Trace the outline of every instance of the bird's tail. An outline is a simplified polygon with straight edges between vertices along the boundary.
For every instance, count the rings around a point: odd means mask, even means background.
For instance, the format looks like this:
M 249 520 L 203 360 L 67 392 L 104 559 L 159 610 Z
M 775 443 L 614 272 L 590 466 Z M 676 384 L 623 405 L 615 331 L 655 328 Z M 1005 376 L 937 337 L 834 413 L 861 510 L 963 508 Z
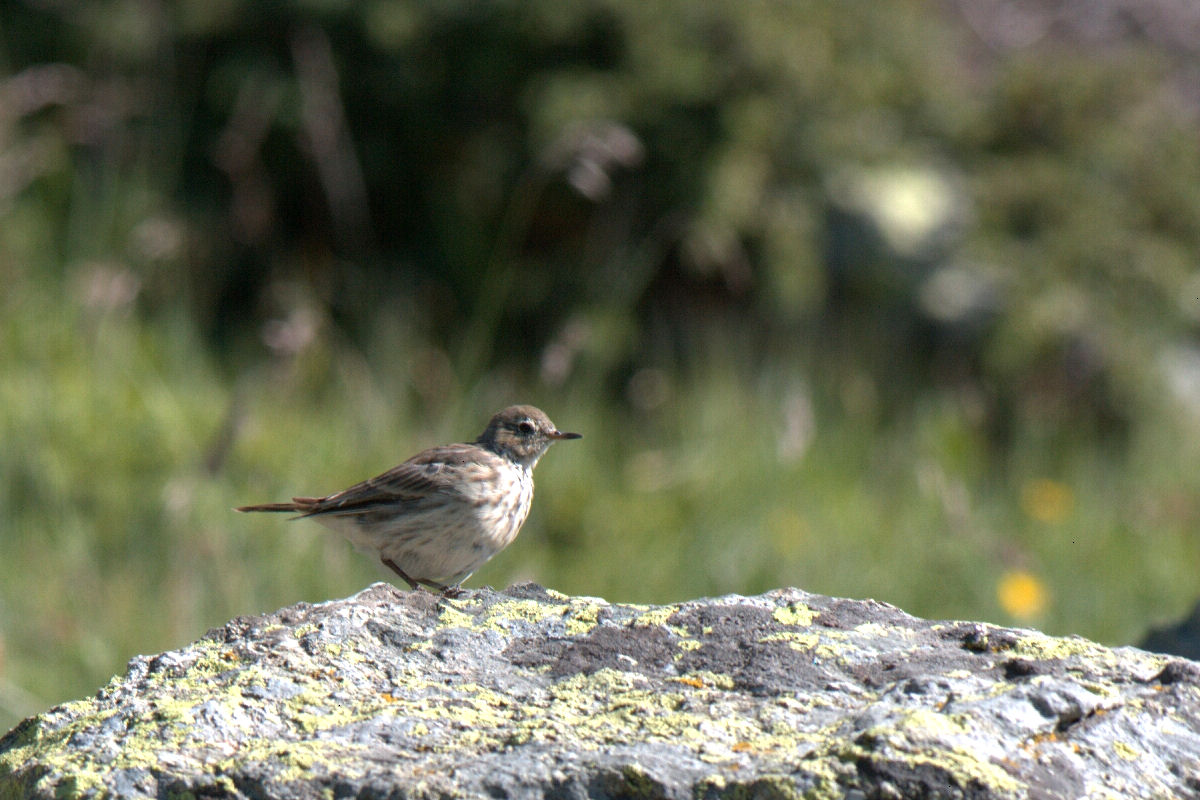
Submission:
M 272 503 L 270 504 L 264 504 L 239 507 L 234 509 L 239 512 L 293 512 L 298 510 L 297 506 L 293 503 Z
M 234 508 L 239 512 L 298 512 L 302 513 L 308 511 L 318 498 L 295 497 L 292 502 L 252 505 Z

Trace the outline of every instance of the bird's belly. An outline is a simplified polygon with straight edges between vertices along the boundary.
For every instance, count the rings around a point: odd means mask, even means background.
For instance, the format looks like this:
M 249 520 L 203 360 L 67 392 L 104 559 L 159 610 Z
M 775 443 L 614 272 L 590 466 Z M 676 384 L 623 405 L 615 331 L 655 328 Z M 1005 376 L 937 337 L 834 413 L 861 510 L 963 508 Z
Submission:
M 322 515 L 314 518 L 345 536 L 357 549 L 377 558 L 392 560 L 411 577 L 426 580 L 456 582 L 471 574 L 515 539 L 528 514 L 532 498 L 532 481 L 519 481 L 513 491 L 506 492 L 498 502 L 466 497 L 447 500 L 423 507 L 407 507 L 394 512 L 382 510 L 346 516 Z

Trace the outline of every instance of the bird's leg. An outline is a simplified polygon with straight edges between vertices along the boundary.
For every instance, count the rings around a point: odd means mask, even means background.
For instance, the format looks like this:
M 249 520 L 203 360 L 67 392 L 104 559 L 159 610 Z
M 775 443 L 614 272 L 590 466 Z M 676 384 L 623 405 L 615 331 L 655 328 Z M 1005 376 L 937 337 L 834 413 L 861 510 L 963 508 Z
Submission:
M 411 590 L 419 590 L 422 585 L 434 590 L 447 598 L 453 598 L 461 596 L 465 591 L 461 587 L 461 581 L 452 585 L 444 584 L 432 580 L 421 578 L 412 578 L 399 567 L 392 559 L 381 557 L 381 562 L 409 584 Z
M 393 571 L 406 582 L 410 585 L 410 590 L 419 590 L 420 586 L 420 582 L 412 578 L 401 569 L 394 561 L 389 558 L 381 558 L 381 562 Z

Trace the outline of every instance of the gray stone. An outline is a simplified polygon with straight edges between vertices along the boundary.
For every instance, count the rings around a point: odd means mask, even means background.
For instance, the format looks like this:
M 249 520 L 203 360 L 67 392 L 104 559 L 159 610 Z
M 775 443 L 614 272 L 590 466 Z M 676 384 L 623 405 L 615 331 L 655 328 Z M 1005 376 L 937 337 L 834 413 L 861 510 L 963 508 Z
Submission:
M 234 620 L 180 651 L 131 660 L 128 671 L 89 699 L 59 706 L 24 722 L 0 740 L 0 798 L 278 798 L 312 800 L 457 797 L 645 798 L 1156 798 L 1200 796 L 1200 665 L 1182 659 L 977 623 L 925 621 L 881 603 L 827 598 L 792 589 L 648 607 L 569 597 L 531 585 L 479 590 L 453 601 L 378 583 L 352 598 Z

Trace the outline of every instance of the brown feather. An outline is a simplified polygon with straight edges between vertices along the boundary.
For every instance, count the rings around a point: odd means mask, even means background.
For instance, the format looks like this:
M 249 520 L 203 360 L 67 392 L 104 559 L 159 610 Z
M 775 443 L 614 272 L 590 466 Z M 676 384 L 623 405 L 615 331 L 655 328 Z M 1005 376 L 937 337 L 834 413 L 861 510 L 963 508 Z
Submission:
M 302 510 L 295 502 L 291 503 L 276 503 L 253 505 L 234 508 L 239 512 L 292 512 Z

